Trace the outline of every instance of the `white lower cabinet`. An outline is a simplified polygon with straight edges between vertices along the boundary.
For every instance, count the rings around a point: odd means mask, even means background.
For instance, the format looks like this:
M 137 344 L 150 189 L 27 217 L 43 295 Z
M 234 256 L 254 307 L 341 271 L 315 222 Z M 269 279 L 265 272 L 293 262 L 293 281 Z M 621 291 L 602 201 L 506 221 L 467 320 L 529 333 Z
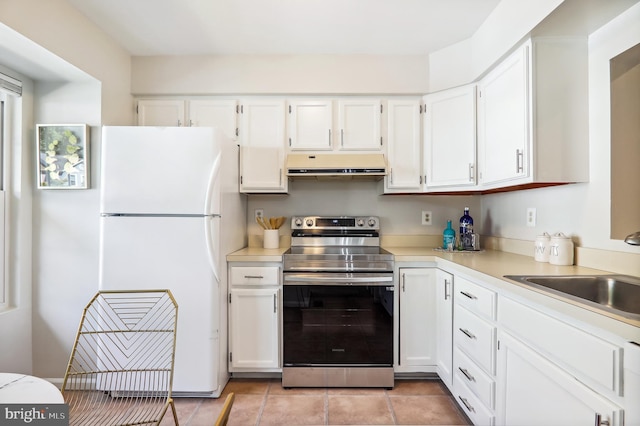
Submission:
M 269 372 L 280 371 L 281 367 L 280 358 L 280 328 L 281 306 L 280 268 L 276 266 L 231 266 L 229 275 L 230 279 L 229 306 L 229 372 Z
M 453 333 L 452 329 L 453 325 L 453 303 L 454 279 L 453 275 L 438 268 L 436 271 L 436 362 L 438 375 L 446 386 L 451 389 L 453 378 Z
M 399 295 L 398 299 L 399 315 L 398 362 L 396 366 L 396 372 L 434 372 L 436 361 L 436 270 L 432 268 L 399 268 Z
M 527 425 L 606 425 L 610 426 L 623 425 L 623 416 L 622 409 L 579 381 L 575 377 L 528 346 L 505 332 L 499 332 L 500 348 L 498 352 L 499 378 L 499 390 L 497 412 L 497 424 L 510 426 Z
M 495 292 L 476 283 L 456 275 L 455 280 L 453 323 L 453 387 L 452 392 L 460 406 L 475 425 L 493 425 L 495 418 L 494 413 L 495 403 L 495 369 L 496 335 L 497 327 L 495 323 L 496 303 L 497 296 Z

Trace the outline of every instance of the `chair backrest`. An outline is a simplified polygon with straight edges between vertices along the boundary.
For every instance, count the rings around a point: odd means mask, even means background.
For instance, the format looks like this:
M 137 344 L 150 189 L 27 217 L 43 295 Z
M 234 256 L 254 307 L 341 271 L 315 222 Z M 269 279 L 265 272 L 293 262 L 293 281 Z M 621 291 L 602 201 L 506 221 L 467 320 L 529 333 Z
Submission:
M 226 426 L 228 421 L 231 409 L 236 395 L 232 392 L 227 395 L 227 396 L 222 409 L 215 422 L 215 426 Z
M 70 408 L 70 424 L 158 424 L 172 401 L 171 397 L 174 365 L 177 317 L 177 304 L 169 290 L 143 290 L 137 291 L 101 291 L 96 294 L 84 310 L 63 383 L 62 392 Z

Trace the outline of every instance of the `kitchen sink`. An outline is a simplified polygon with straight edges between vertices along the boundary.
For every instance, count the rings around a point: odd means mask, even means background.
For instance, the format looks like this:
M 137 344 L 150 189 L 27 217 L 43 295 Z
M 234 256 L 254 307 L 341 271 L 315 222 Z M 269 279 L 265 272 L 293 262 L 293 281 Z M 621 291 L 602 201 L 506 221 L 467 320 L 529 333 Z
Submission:
M 545 276 L 520 275 L 505 275 L 506 278 L 573 300 L 611 312 L 631 319 L 640 320 L 640 278 L 622 275 L 597 275 Z

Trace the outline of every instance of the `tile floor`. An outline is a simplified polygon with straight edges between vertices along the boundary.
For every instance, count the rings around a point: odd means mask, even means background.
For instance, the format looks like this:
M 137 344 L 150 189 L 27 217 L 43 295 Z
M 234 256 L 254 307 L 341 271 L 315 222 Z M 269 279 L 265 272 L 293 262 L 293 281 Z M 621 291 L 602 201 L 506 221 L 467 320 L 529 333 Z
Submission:
M 230 416 L 228 425 L 276 425 L 280 426 L 291 425 L 467 425 L 471 424 L 461 411 L 444 385 L 438 380 L 396 380 L 394 389 L 307 388 L 284 389 L 279 379 L 232 379 L 225 388 L 220 399 L 176 398 L 176 408 L 181 426 L 204 426 L 213 425 L 228 392 L 235 392 L 236 396 Z M 160 425 L 169 426 L 174 424 L 172 415 L 169 411 Z

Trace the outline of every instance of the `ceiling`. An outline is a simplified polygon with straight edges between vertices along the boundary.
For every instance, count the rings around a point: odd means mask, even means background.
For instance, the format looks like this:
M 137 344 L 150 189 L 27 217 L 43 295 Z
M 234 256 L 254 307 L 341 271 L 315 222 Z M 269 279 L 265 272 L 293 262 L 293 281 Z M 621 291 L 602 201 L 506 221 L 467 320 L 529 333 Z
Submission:
M 167 55 L 298 54 L 374 54 L 425 55 L 470 37 L 494 9 L 501 0 L 107 0 L 67 0 L 134 56 Z

